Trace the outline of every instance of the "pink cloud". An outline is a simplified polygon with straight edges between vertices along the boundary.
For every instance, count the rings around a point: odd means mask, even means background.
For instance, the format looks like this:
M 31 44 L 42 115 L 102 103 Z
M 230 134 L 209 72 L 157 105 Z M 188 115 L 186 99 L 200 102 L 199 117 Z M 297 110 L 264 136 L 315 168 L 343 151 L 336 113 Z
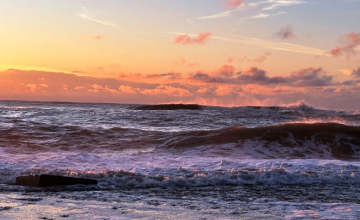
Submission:
M 30 90 L 28 91 L 34 91 L 39 90 L 50 87 L 46 84 L 22 84 L 25 85 L 26 88 Z
M 357 54 L 356 48 L 360 46 L 360 33 L 350 33 L 346 35 L 340 37 L 339 42 L 344 46 L 338 46 L 328 52 L 331 55 L 337 57 L 344 56 L 348 58 L 349 58 L 352 56 Z
M 264 56 L 260 56 L 250 61 L 252 62 L 256 62 L 260 63 L 264 62 L 267 58 L 267 56 L 266 56 L 262 55 Z
M 265 56 L 269 56 L 272 55 L 272 52 L 268 51 L 265 51 L 264 54 Z
M 105 35 L 98 35 L 96 36 L 90 36 L 90 39 L 98 40 L 102 40 L 105 39 Z
M 127 74 L 123 73 L 118 75 L 118 79 L 134 82 L 141 82 L 154 83 L 152 84 L 166 82 L 177 81 L 182 79 L 182 74 L 178 73 L 174 73 L 170 72 L 171 73 L 152 74 L 132 73 Z M 150 81 L 148 80 L 151 79 Z
M 240 89 L 238 87 L 236 88 L 229 86 L 220 86 L 213 92 L 218 96 L 224 96 L 234 94 L 238 94 L 238 91 L 236 90 Z
M 336 56 L 337 57 L 342 55 L 343 53 L 343 49 L 342 48 L 337 46 L 338 47 L 336 47 L 328 52 L 333 56 Z
M 177 61 L 175 62 L 175 66 L 176 65 L 180 64 L 185 65 L 189 67 L 193 67 L 199 64 L 197 63 L 193 63 L 188 61 L 182 57 Z
M 291 39 L 296 37 L 293 31 L 293 29 L 291 25 L 286 25 L 276 32 L 275 32 L 273 36 L 280 39 L 285 40 Z
M 200 33 L 195 37 L 191 38 L 190 36 L 186 34 L 187 35 L 180 35 L 175 38 L 174 41 L 175 44 L 204 44 L 206 40 L 208 40 L 212 35 L 211 33 L 207 32 L 202 32 L 204 33 Z
M 272 56 L 272 53 L 267 51 L 268 52 L 264 52 L 264 55 L 258 57 L 253 59 L 248 59 L 248 61 L 252 62 L 256 62 L 261 63 L 265 61 L 271 54 Z
M 76 90 L 84 90 L 87 88 L 84 86 L 77 86 L 73 88 Z
M 25 100 L 70 101 L 129 103 L 192 103 L 227 106 L 262 105 L 285 105 L 303 100 L 311 104 L 316 104 L 332 109 L 360 109 L 360 99 L 358 95 L 360 90 L 360 81 L 357 77 L 358 67 L 353 71 L 355 76 L 351 84 L 339 83 L 320 68 L 311 67 L 298 70 L 287 75 L 279 76 L 270 75 L 264 70 L 254 67 L 239 72 L 230 65 L 225 65 L 209 73 L 201 72 L 188 75 L 193 79 L 183 82 L 178 82 L 155 84 L 153 80 L 165 77 L 159 74 L 150 75 L 149 83 L 131 82 L 113 78 L 100 78 L 55 72 L 11 70 L 7 71 L 0 71 L 0 99 Z M 197 73 L 203 74 L 198 79 L 194 79 Z M 144 77 L 147 74 L 139 74 Z
M 27 87 L 31 90 L 29 91 L 33 91 L 38 87 L 34 84 L 27 84 L 26 87 Z
M 235 61 L 243 62 L 247 61 L 248 62 L 256 62 L 261 63 L 265 61 L 268 57 L 272 55 L 272 53 L 268 51 L 266 51 L 262 54 L 264 55 L 261 55 L 252 59 L 251 59 L 246 56 L 245 56 L 241 58 L 237 59 L 236 56 L 231 57 L 227 57 L 226 60 L 226 62 L 231 64 L 232 63 Z
M 211 90 L 210 92 L 209 88 L 204 87 L 200 87 L 196 92 L 203 95 L 210 95 L 211 94 Z
M 217 74 L 220 76 L 229 77 L 233 76 L 234 72 L 235 72 L 235 68 L 231 65 L 224 65 L 217 70 Z
M 226 62 L 231 64 L 232 63 L 236 60 L 236 56 L 231 56 L 233 57 L 228 57 L 226 58 Z
M 96 35 L 82 34 L 84 35 L 80 35 L 84 38 L 85 38 L 93 40 L 102 40 L 106 38 L 105 35 Z
M 182 88 L 178 88 L 168 85 L 161 85 L 159 86 L 158 86 L 154 89 L 146 89 L 141 91 L 140 93 L 150 95 L 161 95 L 178 96 L 190 96 L 192 95 L 190 91 Z
M 128 86 L 121 85 L 118 89 L 120 93 L 132 94 L 136 94 L 138 89 L 136 89 L 132 87 L 127 85 Z
M 118 90 L 109 88 L 109 86 L 107 85 L 103 86 L 96 84 L 92 84 L 94 85 L 91 85 L 89 89 L 87 91 L 91 92 L 95 92 L 95 93 L 99 92 L 103 92 L 118 93 Z
M 242 0 L 229 0 L 226 2 L 226 6 L 229 8 L 234 7 L 236 7 L 244 3 L 246 1 Z

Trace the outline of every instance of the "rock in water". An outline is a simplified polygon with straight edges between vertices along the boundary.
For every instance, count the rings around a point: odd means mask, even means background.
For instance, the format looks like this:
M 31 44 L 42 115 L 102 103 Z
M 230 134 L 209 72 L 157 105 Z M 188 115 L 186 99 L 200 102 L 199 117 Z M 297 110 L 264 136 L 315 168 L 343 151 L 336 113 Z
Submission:
M 17 176 L 16 180 L 16 185 L 28 186 L 35 187 L 45 187 L 49 186 L 68 185 L 74 185 L 79 184 L 88 185 L 97 184 L 97 180 L 81 178 L 59 176 L 47 175 L 43 174 L 41 175 Z

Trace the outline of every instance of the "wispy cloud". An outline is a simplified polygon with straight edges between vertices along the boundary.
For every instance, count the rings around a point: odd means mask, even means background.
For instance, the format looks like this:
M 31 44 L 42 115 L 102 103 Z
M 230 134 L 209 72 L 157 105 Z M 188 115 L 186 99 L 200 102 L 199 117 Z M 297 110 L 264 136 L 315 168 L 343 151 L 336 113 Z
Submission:
M 268 0 L 256 2 L 248 3 L 238 0 L 231 0 L 225 3 L 228 8 L 230 3 L 231 7 L 236 7 L 235 9 L 227 10 L 213 15 L 203 16 L 198 18 L 201 19 L 212 19 L 231 16 L 235 13 L 239 11 L 250 9 L 258 9 L 261 11 L 257 14 L 259 15 L 250 16 L 246 18 L 241 19 L 246 20 L 250 19 L 261 18 L 272 17 L 272 15 L 278 15 L 278 13 L 272 14 L 265 13 L 262 11 L 268 11 L 277 9 L 283 7 L 288 7 L 294 5 L 304 4 L 308 2 L 304 1 L 298 0 Z
M 328 54 L 326 54 L 326 51 L 321 49 L 310 47 L 295 44 L 280 42 L 275 42 L 263 40 L 262 39 L 252 38 L 241 36 L 234 36 L 237 38 L 232 38 L 213 35 L 212 34 L 211 38 L 217 40 L 232 42 L 246 44 L 264 48 L 277 50 L 294 52 L 298 53 L 314 55 L 321 56 L 331 56 Z M 167 34 L 176 35 L 183 35 L 183 33 L 170 32 L 166 32 Z M 192 34 L 186 34 L 189 36 L 194 37 L 198 35 Z
M 188 24 L 193 25 L 194 25 L 194 22 L 192 20 L 188 19 L 186 20 Z
M 88 10 L 87 8 L 83 7 L 80 13 L 78 14 L 79 16 L 80 17 L 87 20 L 95 22 L 99 24 L 101 24 L 107 26 L 111 26 L 117 29 L 121 29 L 120 30 L 122 29 L 115 24 L 109 21 L 105 21 L 97 19 L 94 18 L 94 13 Z
M 280 7 L 287 7 L 293 5 L 303 4 L 307 2 L 303 1 L 295 0 L 267 0 L 269 1 L 265 1 L 261 4 L 267 4 L 269 5 L 265 7 L 261 10 L 273 10 Z
M 246 44 L 264 48 L 277 50 L 294 52 L 298 53 L 314 55 L 320 56 L 324 56 L 325 50 L 323 50 L 316 48 L 308 47 L 300 45 L 287 43 L 275 42 L 268 41 L 255 38 L 250 38 L 241 36 L 237 36 L 237 38 L 230 38 L 217 36 L 213 36 L 213 40 L 214 39 L 233 42 Z
M 200 17 L 199 19 L 212 19 L 216 18 L 227 17 L 231 16 L 234 11 L 237 11 L 235 10 L 229 10 L 222 12 L 212 15 Z
M 243 21 L 253 19 L 260 19 L 262 18 L 273 17 L 277 16 L 288 13 L 286 12 L 282 12 L 284 11 L 273 14 L 259 13 L 259 14 L 247 17 L 241 19 L 240 21 Z

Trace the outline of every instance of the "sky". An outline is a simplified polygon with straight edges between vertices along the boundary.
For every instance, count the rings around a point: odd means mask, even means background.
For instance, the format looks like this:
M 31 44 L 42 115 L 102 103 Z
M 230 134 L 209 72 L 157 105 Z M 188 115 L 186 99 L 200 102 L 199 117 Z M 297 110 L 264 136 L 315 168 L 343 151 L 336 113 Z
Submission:
M 360 0 L 130 0 L 0 0 L 0 85 L 0 100 L 60 101 L 153 104 L 166 103 L 194 103 L 202 105 L 229 106 L 288 106 L 303 103 L 322 109 L 360 110 Z

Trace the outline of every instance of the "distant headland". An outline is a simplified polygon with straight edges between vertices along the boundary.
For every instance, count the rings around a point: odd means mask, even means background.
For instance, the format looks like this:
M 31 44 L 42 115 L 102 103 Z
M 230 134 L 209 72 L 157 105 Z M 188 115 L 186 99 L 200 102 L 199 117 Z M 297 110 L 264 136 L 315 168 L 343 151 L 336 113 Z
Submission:
M 140 106 L 135 108 L 135 110 L 200 110 L 203 108 L 199 105 L 195 104 L 161 104 L 159 105 L 146 105 Z

